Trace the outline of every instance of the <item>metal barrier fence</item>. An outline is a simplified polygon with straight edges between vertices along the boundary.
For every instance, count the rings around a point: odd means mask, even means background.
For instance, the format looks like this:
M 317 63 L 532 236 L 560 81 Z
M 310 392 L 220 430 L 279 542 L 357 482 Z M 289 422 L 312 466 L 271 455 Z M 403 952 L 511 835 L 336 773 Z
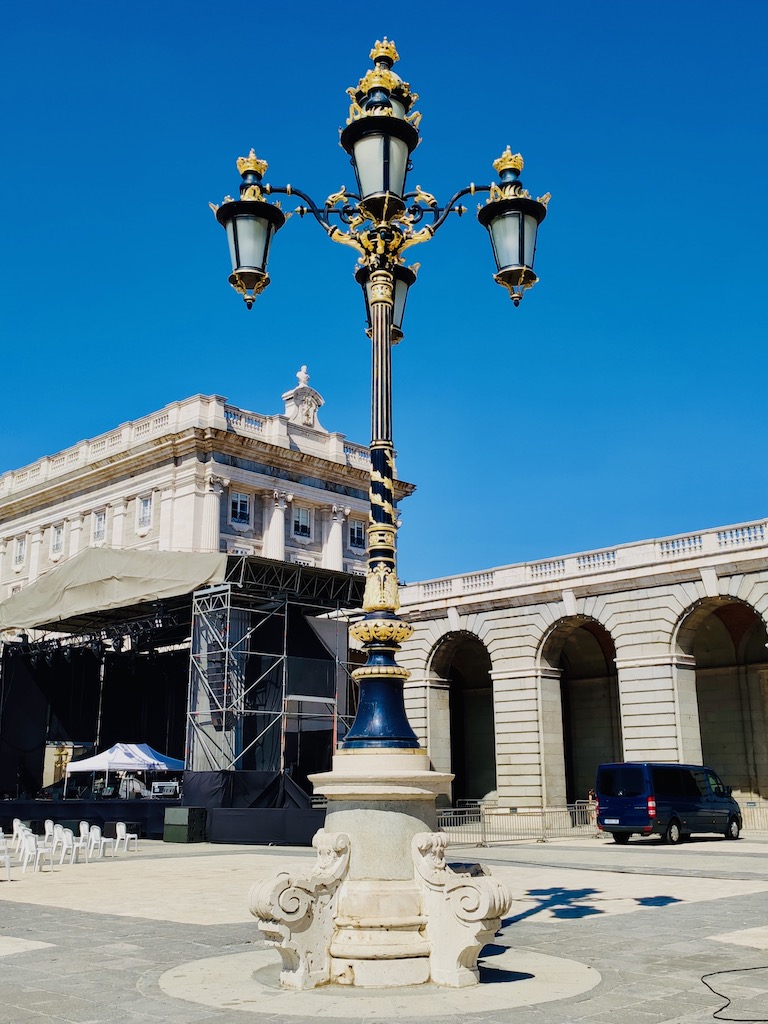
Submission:
M 596 837 L 600 834 L 596 826 L 594 805 L 586 801 L 579 801 L 564 808 L 545 809 L 520 809 L 515 811 L 488 804 L 461 807 L 443 810 L 438 813 L 438 827 L 445 832 L 451 843 L 482 846 L 522 839 L 536 839 L 542 841 L 552 838 L 578 837 L 583 838 Z
M 535 839 L 543 842 L 553 838 L 595 838 L 601 834 L 596 825 L 594 804 L 582 800 L 563 808 L 510 810 L 491 804 L 482 804 L 463 801 L 464 806 L 438 811 L 438 827 L 445 832 L 451 842 L 457 844 L 485 846 L 494 843 L 501 843 L 525 839 Z M 768 832 L 768 805 L 742 804 L 743 832 Z
M 743 831 L 768 831 L 768 805 L 763 804 L 761 805 L 746 801 L 740 804 L 742 812 L 743 826 Z

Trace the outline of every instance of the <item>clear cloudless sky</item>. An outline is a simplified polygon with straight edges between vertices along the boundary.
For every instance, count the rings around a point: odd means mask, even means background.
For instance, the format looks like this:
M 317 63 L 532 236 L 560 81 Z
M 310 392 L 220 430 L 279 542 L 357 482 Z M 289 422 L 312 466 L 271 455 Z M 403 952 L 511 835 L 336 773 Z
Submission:
M 235 159 L 253 147 L 269 162 L 268 181 L 299 186 L 319 200 L 355 178 L 337 138 L 349 110 L 345 90 L 367 72 L 372 43 L 387 34 L 400 49 L 399 73 L 419 95 L 422 139 L 409 180 L 445 200 L 464 184 L 493 180 L 492 162 L 508 143 L 526 157 L 522 180 L 534 195 L 553 194 L 538 240 L 538 283 L 517 310 L 492 279 L 491 245 L 473 214 L 451 219 L 431 242 L 408 253 L 423 266 L 408 301 L 404 342 L 394 350 L 395 427 L 399 474 L 419 487 L 402 508 L 400 576 L 409 581 L 761 518 L 766 515 L 766 213 L 768 4 L 763 1 L 538 2 L 478 7 L 450 2 L 388 5 L 122 0 L 7 0 L 0 11 L 0 91 L 4 99 L 0 260 L 0 344 L 3 378 L 0 412 L 0 472 L 13 469 L 196 393 L 219 394 L 247 410 L 276 414 L 302 363 L 325 400 L 322 424 L 364 444 L 369 438 L 369 350 L 352 249 L 331 244 L 312 219 L 292 217 L 276 238 L 270 263 L 272 283 L 250 313 L 229 286 L 226 238 L 207 206 L 238 190 Z

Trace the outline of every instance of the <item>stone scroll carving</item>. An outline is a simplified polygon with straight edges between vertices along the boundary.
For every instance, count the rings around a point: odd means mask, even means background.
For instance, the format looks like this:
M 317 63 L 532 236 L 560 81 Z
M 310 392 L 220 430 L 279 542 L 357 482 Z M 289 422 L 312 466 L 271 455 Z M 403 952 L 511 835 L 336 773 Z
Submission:
M 281 983 L 285 988 L 308 989 L 328 983 L 330 976 L 330 949 L 339 885 L 346 875 L 349 861 L 350 841 L 345 833 L 328 833 L 321 829 L 313 838 L 313 846 L 317 852 L 317 860 L 311 872 L 305 876 L 293 876 L 285 871 L 253 887 L 250 898 L 250 911 L 258 920 L 258 926 L 268 944 L 277 948 L 282 958 Z
M 479 979 L 477 960 L 482 947 L 491 941 L 501 925 L 501 918 L 509 911 L 511 899 L 506 887 L 478 865 L 473 865 L 471 871 L 455 871 L 445 862 L 446 836 L 441 833 L 419 833 L 411 840 L 416 882 L 421 887 L 427 936 L 430 948 L 431 980 L 437 984 L 453 987 L 463 987 L 476 984 Z

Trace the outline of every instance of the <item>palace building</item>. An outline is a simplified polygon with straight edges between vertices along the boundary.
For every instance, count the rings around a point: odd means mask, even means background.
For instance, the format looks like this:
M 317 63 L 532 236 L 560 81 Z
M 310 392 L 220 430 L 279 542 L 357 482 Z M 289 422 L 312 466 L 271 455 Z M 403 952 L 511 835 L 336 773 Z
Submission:
M 223 397 L 199 395 L 179 402 L 0 477 L 0 600 L 12 595 L 44 573 L 88 547 L 185 552 L 221 552 L 258 556 L 340 571 L 364 573 L 370 459 L 367 447 L 346 441 L 345 435 L 323 429 L 317 416 L 324 399 L 312 388 L 304 366 L 297 386 L 283 395 L 284 414 L 262 415 L 231 406 Z M 399 497 L 414 489 L 402 484 Z
M 65 740 L 75 704 L 79 733 L 69 740 L 99 742 L 146 740 L 174 755 L 194 751 L 195 767 L 285 770 L 294 733 L 296 764 L 329 724 L 296 726 L 311 701 L 344 702 L 341 665 L 354 659 L 338 611 L 355 612 L 364 576 L 370 459 L 368 449 L 322 427 L 317 416 L 323 402 L 303 367 L 278 416 L 238 409 L 219 396 L 194 396 L 0 477 L 0 630 L 5 629 L 0 734 L 8 766 L 17 755 L 11 722 L 13 669 L 27 693 L 37 686 L 35 719 L 48 729 L 47 742 Z M 768 806 L 768 542 L 764 520 L 415 583 L 401 588 L 402 614 L 416 629 L 397 659 L 411 674 L 405 686 L 408 715 L 436 770 L 454 773 L 452 801 L 492 798 L 503 808 L 560 807 L 588 796 L 598 763 L 620 759 L 705 763 L 720 773 L 744 805 Z M 89 642 L 115 645 L 97 671 L 80 648 L 60 652 L 55 638 L 57 581 L 70 590 L 87 569 L 91 595 L 102 565 L 116 565 L 124 599 L 101 609 L 70 600 L 64 624 Z M 118 735 L 127 703 L 115 696 L 109 725 L 110 693 L 147 691 L 133 720 L 143 735 Z M 219 661 L 237 667 L 239 696 L 226 706 L 212 672 Z M 268 754 L 246 741 L 267 713 L 283 717 Z M 171 554 L 227 556 L 215 567 L 194 563 L 186 590 Z M 156 577 L 178 584 L 165 610 L 146 603 Z M 168 682 L 161 700 L 140 659 L 158 656 Z M 156 552 L 157 571 L 144 590 L 130 567 L 132 551 L 145 574 L 147 553 Z M 255 707 L 252 689 L 261 678 L 272 680 L 272 697 Z M 198 666 L 200 705 L 184 719 L 187 686 L 192 690 Z M 211 628 L 198 651 L 194 636 L 213 621 L 212 602 L 226 629 Z M 396 482 L 398 501 L 413 491 L 411 483 Z M 233 637 L 264 637 L 246 650 Z M 31 648 L 19 643 L 20 627 L 33 636 Z M 112 561 L 81 557 L 102 548 Z M 134 649 L 133 669 L 121 655 Z M 150 637 L 153 615 L 161 633 Z M 294 665 L 292 678 L 277 665 Z M 69 685 L 64 703 L 56 694 Z
M 721 774 L 743 805 L 768 805 L 768 523 L 759 521 L 421 582 L 402 589 L 402 613 L 416 628 L 399 661 L 412 672 L 405 691 L 409 717 L 438 770 L 455 773 L 453 799 L 477 799 L 492 793 L 502 807 L 559 807 L 588 796 L 599 762 L 648 760 L 707 764 Z

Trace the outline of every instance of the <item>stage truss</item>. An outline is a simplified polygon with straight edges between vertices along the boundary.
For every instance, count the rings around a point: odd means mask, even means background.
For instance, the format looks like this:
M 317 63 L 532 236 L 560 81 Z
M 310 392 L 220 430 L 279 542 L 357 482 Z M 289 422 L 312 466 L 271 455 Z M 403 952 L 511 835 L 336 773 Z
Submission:
M 186 768 L 197 771 L 240 770 L 257 760 L 258 766 L 282 772 L 288 770 L 287 743 L 290 734 L 315 729 L 331 731 L 334 750 L 339 733 L 352 719 L 355 710 L 347 704 L 349 685 L 347 611 L 361 605 L 363 578 L 250 557 L 230 559 L 226 583 L 193 592 L 187 719 Z M 332 685 L 311 685 L 305 673 L 289 671 L 290 653 L 290 620 L 292 609 L 311 618 L 328 655 Z M 268 632 L 273 640 L 277 630 L 282 638 L 278 649 L 263 642 Z

